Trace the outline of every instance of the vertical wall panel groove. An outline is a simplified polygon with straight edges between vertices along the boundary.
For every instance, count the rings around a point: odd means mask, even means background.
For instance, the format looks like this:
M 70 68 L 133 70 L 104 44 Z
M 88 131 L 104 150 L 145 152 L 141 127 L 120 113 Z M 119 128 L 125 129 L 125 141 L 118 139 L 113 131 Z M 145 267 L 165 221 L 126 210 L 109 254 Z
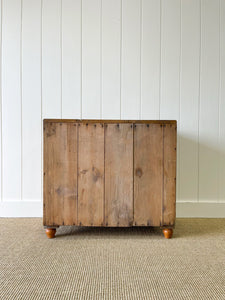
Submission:
M 80 46 L 80 116 L 81 120 L 83 116 L 82 112 L 83 108 L 83 103 L 82 105 L 83 99 L 83 95 L 82 91 L 83 81 L 82 82 L 83 74 L 83 68 L 82 64 L 83 58 L 83 47 L 82 49 L 83 41 L 83 25 L 82 27 L 83 20 L 83 16 L 82 18 L 83 12 L 83 6 L 82 1 L 84 0 L 80 0 L 80 7 L 81 5 L 80 14 L 81 14 L 80 19 L 80 28 L 81 26 L 80 33 L 81 37 Z
M 23 0 L 21 0 L 21 9 L 20 14 L 21 12 L 20 18 L 21 22 L 20 23 L 20 91 L 21 107 L 21 111 L 20 109 L 21 115 L 21 121 L 20 125 L 21 125 L 20 129 L 21 133 L 21 198 L 20 200 L 24 199 L 23 198 L 23 87 L 22 68 L 22 58 L 23 60 L 22 53 L 22 47 L 23 29 Z
M 21 200 L 21 77 L 20 68 L 21 58 L 20 54 L 21 32 L 21 2 L 16 0 L 3 0 L 2 37 L 2 128 L 3 158 L 2 164 L 3 168 L 3 197 L 4 201 L 11 200 Z
M 161 33 L 162 31 L 161 44 L 161 91 L 160 114 L 160 119 L 174 119 L 178 121 L 177 157 L 178 161 L 177 168 L 177 200 L 179 201 L 179 156 L 180 151 L 179 148 L 179 134 L 180 122 L 179 118 L 180 112 L 180 60 L 181 32 L 180 34 L 181 26 L 181 15 L 180 17 L 181 9 L 181 0 L 174 0 L 170 1 L 162 0 L 162 25 Z
M 60 78 L 61 82 L 60 83 L 61 87 L 60 91 L 61 105 L 61 119 L 63 116 L 63 84 L 62 86 L 63 78 L 62 61 L 63 56 L 62 55 L 62 1 L 64 0 L 61 0 L 60 5 Z
M 22 200 L 41 200 L 41 135 L 41 86 L 41 52 L 39 46 L 41 42 L 40 24 L 41 18 L 41 0 L 23 0 L 23 14 L 22 31 L 21 54 L 21 74 L 22 78 L 21 91 L 22 104 L 21 109 L 22 118 L 21 127 L 22 149 L 21 154 L 22 176 Z
M 141 119 L 159 119 L 160 99 L 160 37 L 161 39 L 160 30 L 160 1 L 156 0 L 142 0 L 142 32 L 141 67 L 141 97 L 140 101 L 141 111 Z
M 102 25 L 103 27 L 102 21 L 103 15 L 102 8 L 103 4 L 102 1 L 104 0 L 101 0 L 100 5 L 100 119 L 102 119 L 102 105 L 103 107 L 102 100 L 103 102 L 102 95 Z
M 201 70 L 201 84 L 200 107 L 200 114 L 199 123 L 200 121 L 199 136 L 199 201 L 205 202 L 210 201 L 214 202 L 218 201 L 218 170 L 219 166 L 218 153 L 219 142 L 218 144 L 219 124 L 218 120 L 219 98 L 219 0 L 206 0 L 202 2 L 202 33 Z
M 101 80 L 100 56 L 101 40 L 100 41 L 101 35 L 100 33 L 101 29 L 101 0 L 83 0 L 82 5 L 82 118 L 100 118 L 101 110 L 100 98 Z
M 200 1 L 192 0 L 182 0 L 182 9 L 181 13 L 182 17 L 181 26 L 182 35 L 181 46 L 181 65 L 180 88 L 180 155 L 179 164 L 180 168 L 180 201 L 196 201 L 198 194 L 198 123 L 199 89 L 199 60 L 200 38 L 200 29 L 199 25 L 200 15 Z
M 120 37 L 121 16 L 120 14 L 121 4 L 120 0 L 110 1 L 112 0 L 103 0 L 102 5 L 102 78 L 102 119 L 120 119 Z
M 122 108 L 121 117 L 124 119 L 138 119 L 139 117 L 140 86 L 140 25 L 140 0 L 123 0 L 122 4 L 122 60 L 121 62 L 122 74 L 121 105 L 121 110 Z
M 120 0 L 120 118 L 121 120 L 122 112 L 122 32 L 123 16 L 123 8 L 122 1 L 124 0 Z
M 61 45 L 60 34 L 61 30 L 60 26 L 61 22 L 61 0 L 43 0 L 43 19 L 42 52 L 42 69 L 43 83 L 42 87 L 43 91 L 43 117 L 57 118 L 61 118 Z
M 200 16 L 199 27 L 199 36 L 200 40 L 199 51 L 199 78 L 198 82 L 199 86 L 198 103 L 198 149 L 197 166 L 198 175 L 197 190 L 197 202 L 199 202 L 199 174 L 200 176 L 199 168 L 200 162 L 199 158 L 200 150 L 199 144 L 200 136 L 200 107 L 201 89 L 201 60 L 202 42 L 202 0 L 200 0 L 200 13 L 199 18 Z
M 142 53 L 143 37 L 143 28 L 142 30 L 143 24 L 143 0 L 140 0 L 140 83 L 139 81 L 140 88 L 139 105 L 139 119 L 142 119 L 142 90 L 141 86 L 142 84 Z
M 162 41 L 161 45 L 162 53 L 161 81 L 161 100 L 160 119 L 174 119 L 179 120 L 179 78 L 180 66 L 179 62 L 180 56 L 180 0 L 174 0 L 170 1 L 162 0 Z
M 220 114 L 219 121 L 220 119 L 219 128 L 219 182 L 219 201 L 221 202 L 225 202 L 225 186 L 224 182 L 225 174 L 225 116 L 225 62 L 225 0 L 220 0 L 220 108 L 219 112 Z
M 41 12 L 40 19 L 41 17 L 40 24 L 40 85 L 41 107 L 41 113 L 40 117 L 41 125 L 41 175 L 40 179 L 41 183 L 41 199 L 43 202 L 43 90 L 42 88 L 43 84 L 42 73 L 43 75 L 42 68 L 43 68 L 42 61 L 42 52 L 43 54 L 42 47 L 42 40 L 43 32 L 42 34 L 43 12 L 43 0 L 41 0 Z
M 0 59 L 1 57 L 0 62 L 0 203 L 3 199 L 2 194 L 2 0 L 0 0 Z
M 62 118 L 81 118 L 81 0 L 63 0 L 62 5 Z

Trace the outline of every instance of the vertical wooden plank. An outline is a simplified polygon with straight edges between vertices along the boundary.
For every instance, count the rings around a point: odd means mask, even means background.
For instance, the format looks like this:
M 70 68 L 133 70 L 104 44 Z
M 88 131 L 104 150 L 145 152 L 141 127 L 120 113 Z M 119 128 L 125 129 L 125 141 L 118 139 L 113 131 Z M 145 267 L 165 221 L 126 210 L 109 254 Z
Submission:
M 62 118 L 81 118 L 81 0 L 63 0 L 62 3 Z
M 86 226 L 99 226 L 103 225 L 104 219 L 104 128 L 103 124 L 98 123 L 94 124 L 92 123 L 86 124 L 80 124 L 79 128 L 78 153 L 78 224 Z
M 180 0 L 173 0 L 169 1 L 165 0 L 162 0 L 162 12 L 161 19 L 162 17 L 161 42 L 161 92 L 160 115 L 160 119 L 172 119 L 179 120 L 179 94 L 180 90 L 179 88 L 180 66 L 180 4 Z
M 120 119 L 120 63 L 121 29 L 121 0 L 117 0 L 113 1 L 109 0 L 103 0 L 102 3 L 102 119 Z
M 43 112 L 43 118 L 61 118 L 61 0 L 43 0 L 42 19 L 42 90 Z
M 2 164 L 3 199 L 6 200 L 21 200 L 21 66 L 20 62 L 21 50 L 21 2 L 16 0 L 3 0 L 2 7 L 2 16 L 3 14 L 2 23 L 2 148 L 3 154 L 2 152 L 3 159 Z
M 160 90 L 160 26 L 160 1 L 156 0 L 142 0 L 142 26 L 141 49 L 141 119 L 159 119 Z
M 121 119 L 138 119 L 140 116 L 140 55 L 141 55 L 140 51 L 141 13 L 140 0 L 122 0 L 122 46 L 121 69 Z
M 225 113 L 225 0 L 221 0 L 220 13 L 220 108 L 219 113 L 220 111 L 219 121 L 220 119 L 219 128 L 219 149 L 220 153 L 219 164 L 219 201 L 221 202 L 225 202 L 225 186 L 224 182 L 225 174 L 225 124 L 225 117 L 224 119 Z
M 219 0 L 206 0 L 202 2 L 202 20 L 201 37 L 202 35 L 201 44 L 201 70 L 200 93 L 200 104 L 199 127 L 199 201 L 205 202 L 210 201 L 214 202 L 218 201 L 218 154 L 218 146 L 219 124 L 218 120 L 219 112 L 219 80 L 220 72 L 219 49 L 219 33 L 220 9 Z
M 82 119 L 100 118 L 101 116 L 101 0 L 83 0 L 82 3 Z
M 162 208 L 163 186 L 163 127 L 159 124 L 136 124 L 134 130 L 134 224 L 138 226 L 160 226 L 162 219 Z
M 77 130 L 78 124 L 74 123 L 66 123 L 62 125 L 65 126 L 67 130 L 65 138 L 66 142 L 65 141 L 62 157 L 64 154 L 64 158 L 62 160 L 64 165 L 62 169 L 61 175 L 61 179 L 60 183 L 61 193 L 63 193 L 64 211 L 64 225 L 77 225 L 77 164 L 78 166 L 77 157 L 78 146 L 77 139 Z
M 77 124 L 73 123 L 54 123 L 46 122 L 44 125 L 44 220 L 43 218 L 44 225 L 77 225 Z
M 107 226 L 132 226 L 133 222 L 133 124 L 106 124 L 105 131 L 105 222 Z
M 41 138 L 42 138 L 41 131 L 41 51 L 40 47 L 41 41 L 41 0 L 23 0 L 23 11 L 22 34 L 22 194 L 23 200 L 41 200 Z
M 199 77 L 200 55 L 200 0 L 182 0 L 181 21 L 181 29 L 182 33 L 181 46 L 181 67 L 180 90 L 180 157 L 179 161 L 180 177 L 180 200 L 192 202 L 197 201 L 198 197 L 198 126 L 199 104 Z
M 164 184 L 163 191 L 163 225 L 169 225 L 173 226 L 175 221 L 176 211 L 176 138 L 177 126 L 175 125 L 167 124 L 163 126 L 164 130 L 164 133 L 163 131 L 164 139 L 163 143 L 164 147 L 164 165 L 163 170 L 164 168 L 163 177 Z

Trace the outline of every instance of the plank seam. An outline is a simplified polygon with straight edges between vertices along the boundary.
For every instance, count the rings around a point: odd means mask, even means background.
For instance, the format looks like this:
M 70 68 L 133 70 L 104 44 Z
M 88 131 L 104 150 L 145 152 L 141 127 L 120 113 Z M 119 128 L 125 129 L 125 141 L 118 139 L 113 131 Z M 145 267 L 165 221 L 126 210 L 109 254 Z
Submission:
M 105 197 L 106 199 L 105 194 L 105 182 L 106 184 L 105 175 L 105 143 L 106 145 L 105 138 L 105 126 L 103 123 L 104 137 L 104 176 L 103 191 L 104 196 L 103 207 L 103 223 L 105 227 Z
M 77 225 L 79 225 L 78 220 L 78 183 L 79 167 L 79 132 L 80 124 L 77 123 Z
M 135 153 L 134 149 L 135 145 L 134 140 L 134 128 L 135 124 L 133 122 L 133 127 L 132 125 L 133 129 L 132 127 L 133 133 L 133 169 L 132 167 L 133 171 L 133 226 L 134 224 L 134 216 L 135 218 L 134 211 L 134 175 L 135 161 L 134 157 Z
M 164 159 L 165 146 L 164 143 L 165 134 L 164 132 L 165 128 L 162 124 L 163 138 L 163 160 L 162 158 L 163 162 L 162 167 L 163 168 L 162 177 L 162 183 L 163 181 L 162 188 L 162 211 L 161 220 L 162 224 L 161 224 L 163 227 L 164 219 L 164 162 L 165 164 Z

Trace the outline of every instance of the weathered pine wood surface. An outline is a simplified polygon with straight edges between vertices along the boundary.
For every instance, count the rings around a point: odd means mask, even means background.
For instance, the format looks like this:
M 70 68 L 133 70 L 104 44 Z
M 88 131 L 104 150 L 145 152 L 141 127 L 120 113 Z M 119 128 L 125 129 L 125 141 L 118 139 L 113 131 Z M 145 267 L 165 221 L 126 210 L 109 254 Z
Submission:
M 79 125 L 78 142 L 78 211 L 78 224 L 86 226 L 102 226 L 104 221 L 104 129 L 103 125 L 99 123 L 95 124 L 83 124 L 85 123 Z
M 157 124 L 135 124 L 134 131 L 134 224 L 138 226 L 160 226 L 162 223 L 162 201 L 163 185 L 163 127 Z
M 107 226 L 129 226 L 133 225 L 133 124 L 105 124 L 105 221 Z
M 175 223 L 176 195 L 176 121 L 111 120 L 71 120 L 45 119 L 44 124 L 44 212 L 43 222 L 44 226 L 51 227 L 63 225 L 98 226 L 156 226 L 173 227 Z
M 77 224 L 77 124 L 53 123 L 44 123 L 44 215 L 44 224 L 51 225 L 73 225 Z

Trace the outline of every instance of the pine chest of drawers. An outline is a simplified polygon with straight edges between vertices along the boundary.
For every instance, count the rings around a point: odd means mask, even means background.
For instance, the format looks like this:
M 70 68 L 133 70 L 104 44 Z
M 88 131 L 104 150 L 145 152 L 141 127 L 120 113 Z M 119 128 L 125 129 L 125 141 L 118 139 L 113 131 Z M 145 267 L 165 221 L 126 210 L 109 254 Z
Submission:
M 57 227 L 66 225 L 87 226 L 158 226 L 162 228 L 166 238 L 171 238 L 175 223 L 176 195 L 176 137 L 177 128 L 176 121 L 92 120 L 78 120 L 44 119 L 44 181 L 43 224 L 46 229 L 46 233 L 49 238 L 55 237 Z

